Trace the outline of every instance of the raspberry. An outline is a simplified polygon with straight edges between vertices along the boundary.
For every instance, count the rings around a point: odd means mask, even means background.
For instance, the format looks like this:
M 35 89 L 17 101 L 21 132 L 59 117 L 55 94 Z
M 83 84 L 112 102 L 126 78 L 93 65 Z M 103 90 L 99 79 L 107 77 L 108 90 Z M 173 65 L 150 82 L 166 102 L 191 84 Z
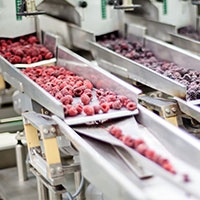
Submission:
M 63 106 L 63 108 L 65 116 L 67 116 L 68 112 L 68 110 L 66 106 Z
M 99 106 L 100 105 L 106 102 L 106 99 L 105 98 L 101 98 L 99 102 Z M 110 107 L 110 106 L 109 105 L 109 107 Z
M 134 141 L 134 148 L 138 148 L 136 147 L 139 146 L 141 144 L 145 144 L 145 143 L 142 139 L 138 139 Z
M 145 157 L 149 158 L 149 159 L 153 160 L 155 153 L 155 152 L 149 149 L 147 149 L 144 153 Z
M 117 110 L 121 109 L 122 105 L 123 104 L 119 101 L 121 100 L 118 100 L 112 103 L 112 107 L 113 109 L 117 109 Z
M 86 89 L 85 88 L 84 93 L 87 94 L 87 95 L 91 100 L 93 96 L 92 94 L 92 91 L 90 89 Z
M 88 105 L 86 106 L 84 106 L 83 110 L 87 116 L 88 114 L 89 116 L 94 115 L 94 108 L 92 106 Z
M 172 167 L 170 163 L 165 163 L 161 166 L 168 171 L 172 171 L 173 168 Z
M 31 62 L 32 60 L 32 63 L 38 62 L 38 57 L 32 57 Z
M 43 58 L 42 55 L 38 55 L 38 59 L 40 62 Z
M 69 116 L 75 116 L 79 113 L 78 112 L 75 107 L 71 106 L 72 107 L 68 109 L 68 112 Z
M 119 140 L 123 141 L 124 140 L 124 136 L 123 135 L 119 137 Z
M 62 96 L 69 95 L 73 96 L 73 94 L 71 86 L 68 86 L 64 87 L 61 91 L 61 93 L 64 95 Z
M 104 90 L 102 89 L 98 89 L 100 90 L 96 90 L 96 95 L 98 99 L 100 96 L 104 96 Z
M 79 87 L 83 85 L 83 82 L 81 81 L 77 81 L 75 84 L 76 87 Z
M 93 106 L 95 114 L 98 114 L 100 110 L 100 106 L 99 105 L 95 105 Z
M 72 105 L 68 104 L 66 106 L 68 110 L 72 108 Z
M 107 103 L 108 102 L 112 102 L 116 101 L 116 96 L 112 95 L 110 95 L 106 96 Z
M 80 103 L 76 104 L 74 106 L 80 115 L 81 112 L 82 114 L 83 107 Z
M 27 41 L 31 44 L 38 42 L 37 38 L 34 36 L 30 36 Z
M 60 92 L 56 94 L 55 97 L 56 99 L 60 100 L 63 96 L 61 92 Z
M 190 178 L 189 178 L 188 174 L 183 174 L 183 178 L 184 182 L 190 182 Z
M 108 128 L 108 132 L 117 138 L 120 138 L 122 135 L 122 131 L 119 127 L 111 126 Z
M 92 83 L 88 80 L 84 80 L 83 84 L 84 84 L 85 87 L 92 90 L 93 88 L 93 87 Z
M 78 87 L 73 90 L 74 95 L 77 96 L 81 96 L 83 93 L 85 88 L 82 86 Z
M 51 59 L 53 56 L 54 55 L 50 52 L 49 52 L 45 55 L 45 59 Z
M 145 152 L 148 148 L 146 144 L 141 144 L 137 146 L 136 149 L 137 152 L 143 155 L 145 154 Z
M 81 95 L 81 101 L 84 105 L 88 105 L 89 104 L 91 100 L 88 96 L 88 95 L 84 93 L 84 94 Z
M 107 113 L 108 112 L 110 108 L 108 103 L 106 102 L 105 102 L 101 104 L 100 107 L 103 112 L 103 113 Z
M 131 102 L 128 98 L 124 101 L 123 106 L 127 107 L 127 104 Z
M 130 147 L 134 147 L 134 139 L 133 139 L 129 136 L 125 136 L 123 139 L 124 144 Z
M 14 56 L 15 62 L 16 63 L 20 63 L 21 61 L 21 57 L 19 56 Z
M 67 95 L 63 97 L 59 100 L 65 105 L 70 104 L 73 102 L 73 97 L 71 95 Z
M 132 102 L 129 102 L 126 106 L 127 109 L 132 111 L 136 109 L 136 104 Z
M 40 54 L 39 53 L 38 49 L 32 49 L 31 54 L 32 57 L 36 57 Z

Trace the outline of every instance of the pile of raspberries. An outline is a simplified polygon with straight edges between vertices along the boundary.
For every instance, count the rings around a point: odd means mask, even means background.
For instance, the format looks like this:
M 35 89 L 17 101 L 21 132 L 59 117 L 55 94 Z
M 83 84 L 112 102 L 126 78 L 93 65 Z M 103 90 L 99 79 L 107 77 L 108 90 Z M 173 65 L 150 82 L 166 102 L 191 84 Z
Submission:
M 134 139 L 127 135 L 123 135 L 123 133 L 121 129 L 120 128 L 113 125 L 110 125 L 106 130 L 113 136 L 120 140 L 126 145 L 131 148 L 135 150 L 142 155 L 156 163 L 169 172 L 175 175 L 177 173 L 168 159 L 164 158 L 153 150 L 148 147 L 144 140 L 140 139 Z M 188 174 L 183 174 L 183 181 L 186 182 L 190 182 L 190 178 L 189 178 Z
M 134 149 L 139 153 L 153 161 L 158 164 L 166 170 L 172 173 L 172 174 L 176 174 L 176 172 L 173 168 L 168 159 L 163 158 L 162 156 L 157 154 L 147 146 L 147 144 L 143 141 L 145 140 L 139 139 L 134 139 L 129 136 L 127 136 L 123 135 L 122 131 L 120 128 L 113 125 L 109 127 L 108 127 L 107 131 L 112 135 L 123 142 L 126 145 Z
M 119 38 L 112 34 L 109 36 L 107 36 L 102 39 L 104 40 L 99 41 L 99 45 L 100 44 L 123 56 L 130 59 L 151 69 L 178 82 L 187 87 L 186 101 L 187 100 L 193 100 L 200 99 L 200 72 L 196 71 L 192 69 L 186 69 L 172 62 L 165 61 L 158 58 L 154 55 L 152 51 L 146 48 L 141 44 L 138 42 L 129 42 L 129 41 L 122 38 Z
M 65 116 L 75 116 L 82 113 L 82 111 L 89 116 L 100 113 L 107 113 L 110 109 L 119 110 L 123 107 L 131 111 L 136 110 L 136 104 L 126 97 L 121 95 L 118 95 L 114 92 L 102 89 L 95 89 L 92 83 L 88 80 L 80 76 L 78 76 L 74 73 L 65 69 L 64 67 L 58 66 L 37 66 L 39 67 L 27 68 L 21 70 L 24 74 L 34 81 L 53 96 L 63 104 Z M 93 95 L 95 95 L 98 101 L 98 105 L 91 105 L 94 98 Z M 77 97 L 81 100 L 78 103 L 74 103 L 74 98 L 78 98 Z
M 7 59 L 10 63 L 15 64 L 29 64 L 34 63 L 39 61 L 51 59 L 53 55 L 44 45 L 40 44 L 39 43 L 38 39 L 34 36 L 32 35 L 28 35 L 30 36 L 21 36 L 23 37 L 12 39 L 14 40 L 8 39 L 0 39 L 0 55 Z

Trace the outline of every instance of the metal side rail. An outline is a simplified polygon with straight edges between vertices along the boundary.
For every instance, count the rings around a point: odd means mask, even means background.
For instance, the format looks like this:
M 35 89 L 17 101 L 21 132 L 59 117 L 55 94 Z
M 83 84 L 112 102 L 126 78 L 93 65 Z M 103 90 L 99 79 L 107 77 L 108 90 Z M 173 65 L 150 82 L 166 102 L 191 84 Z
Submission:
M 200 150 L 196 145 L 200 143 L 182 131 L 166 122 L 146 109 L 139 106 L 140 108 L 140 114 L 136 119 L 148 128 L 151 133 L 168 149 L 168 151 L 178 157 L 186 146 L 189 149 L 187 155 L 183 154 L 180 158 L 177 158 L 173 161 L 182 174 L 186 166 L 188 170 L 189 176 L 191 176 L 192 181 L 188 185 L 182 182 L 179 175 L 177 176 L 173 176 L 149 160 L 143 157 L 133 150 L 128 151 L 133 156 L 139 158 L 143 166 L 153 173 L 154 177 L 146 180 L 139 181 L 133 172 L 115 150 L 114 153 L 112 146 L 86 137 L 81 137 L 74 132 L 64 121 L 53 115 L 53 118 L 58 124 L 61 131 L 74 145 L 78 150 L 80 154 L 82 173 L 89 181 L 97 186 L 102 192 L 111 197 L 116 199 L 120 199 L 123 197 L 118 194 L 127 193 L 123 198 L 128 199 L 135 197 L 136 194 L 133 195 L 133 188 L 137 188 L 138 194 L 139 196 L 141 188 L 144 192 L 145 184 L 158 179 L 158 177 L 174 188 L 181 191 L 185 194 L 186 191 L 195 197 L 199 198 L 198 185 L 198 177 L 199 175 L 197 171 L 199 164 L 190 156 L 195 153 L 197 157 Z M 107 182 L 107 187 L 102 183 L 102 179 Z M 128 166 L 127 170 L 124 169 L 124 165 Z M 128 190 L 131 185 L 132 191 Z M 153 188 L 150 193 L 154 193 Z M 166 139 L 168 136 L 171 140 Z M 145 194 L 145 198 L 149 195 Z M 186 196 L 182 198 L 187 198 Z

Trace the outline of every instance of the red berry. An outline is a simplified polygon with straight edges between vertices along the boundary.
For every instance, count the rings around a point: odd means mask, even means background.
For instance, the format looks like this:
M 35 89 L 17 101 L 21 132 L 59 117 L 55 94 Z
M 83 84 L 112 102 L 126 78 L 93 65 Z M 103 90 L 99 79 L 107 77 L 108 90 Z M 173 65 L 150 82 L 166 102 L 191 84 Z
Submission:
M 183 174 L 183 178 L 184 182 L 190 182 L 190 178 L 189 178 L 188 174 Z
M 71 95 L 67 95 L 63 97 L 59 100 L 65 105 L 70 104 L 73 102 L 73 97 Z
M 94 105 L 93 107 L 96 115 L 97 114 L 98 114 L 100 110 L 100 106 L 98 105 Z
M 45 55 L 45 59 L 51 59 L 53 56 L 54 55 L 50 52 L 49 52 Z
M 116 101 L 116 96 L 114 95 L 110 95 L 106 96 L 107 103 L 108 102 L 112 102 Z
M 89 116 L 94 115 L 94 108 L 92 106 L 88 105 L 86 106 L 84 106 L 83 110 L 87 116 L 88 114 Z
M 145 157 L 149 158 L 149 159 L 153 160 L 155 153 L 155 152 L 150 149 L 147 149 L 144 153 Z
M 81 112 L 82 114 L 83 107 L 80 103 L 76 104 L 74 106 L 80 115 Z
M 109 128 L 109 133 L 116 137 L 116 138 L 120 138 L 122 135 L 122 130 L 118 127 L 112 126 L 110 127 Z
M 63 96 L 61 92 L 60 92 L 56 94 L 55 97 L 56 99 L 60 100 Z
M 110 107 L 108 103 L 106 102 L 105 102 L 101 104 L 100 107 L 103 112 L 103 113 L 107 113 L 109 111 Z
M 134 139 L 133 139 L 129 136 L 124 136 L 123 140 L 124 144 L 130 147 L 134 147 Z
M 88 95 L 84 93 L 84 94 L 81 95 L 81 101 L 84 105 L 88 105 L 89 104 L 91 100 L 88 96 Z
M 92 90 L 93 88 L 93 87 L 92 83 L 88 80 L 84 80 L 84 83 L 83 83 L 85 87 Z
M 170 171 L 172 171 L 173 168 L 171 164 L 169 163 L 164 163 L 162 166 L 165 170 Z
M 146 144 L 140 144 L 136 147 L 136 151 L 141 154 L 144 155 L 145 152 L 148 148 Z
M 68 111 L 69 116 L 75 116 L 79 113 L 78 112 L 75 107 L 71 107 Z
M 141 144 L 145 144 L 145 142 L 141 139 L 136 139 L 138 140 L 134 140 L 134 148 L 138 148 L 136 147 Z
M 78 87 L 74 89 L 73 90 L 74 95 L 77 96 L 81 96 L 83 93 L 85 89 L 84 86 L 79 86 L 81 87 Z
M 31 62 L 32 60 L 32 63 L 38 62 L 39 58 L 38 60 L 38 57 L 32 57 Z
M 77 81 L 75 84 L 76 87 L 79 87 L 83 85 L 83 82 L 81 81 Z
M 121 100 L 118 100 L 112 103 L 112 107 L 113 109 L 117 109 L 117 110 L 121 109 L 122 105 L 123 104 L 119 101 Z
M 136 104 L 132 102 L 129 102 L 126 106 L 127 109 L 132 111 L 136 109 Z

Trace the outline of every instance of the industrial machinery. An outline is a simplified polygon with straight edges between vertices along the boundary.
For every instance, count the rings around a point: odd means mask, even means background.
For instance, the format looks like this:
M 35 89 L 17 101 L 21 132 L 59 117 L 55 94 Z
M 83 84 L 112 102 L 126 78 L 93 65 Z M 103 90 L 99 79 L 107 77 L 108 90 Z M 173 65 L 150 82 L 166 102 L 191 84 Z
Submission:
M 156 91 L 160 91 L 166 94 L 174 97 L 178 104 L 181 112 L 189 116 L 198 121 L 200 121 L 199 117 L 199 113 L 198 100 L 194 101 L 184 101 L 186 94 L 186 87 L 175 81 L 151 69 L 124 57 L 96 43 L 91 42 L 91 47 L 93 54 L 99 65 L 103 67 L 113 73 L 125 78 L 136 81 L 143 84 L 155 89 Z M 173 62 L 187 69 L 193 69 L 199 72 L 198 65 L 199 61 L 199 57 L 193 54 L 176 47 L 172 45 L 167 44 L 156 39 L 145 35 L 145 32 L 140 29 L 141 28 L 130 24 L 126 26 L 127 32 L 126 36 L 129 41 L 139 41 L 143 44 L 145 48 L 149 49 L 153 52 L 155 56 L 161 60 Z M 161 94 L 157 94 L 158 99 L 164 97 L 164 102 L 154 102 L 155 100 L 151 102 L 150 98 L 145 99 L 143 96 L 141 99 L 145 106 L 152 105 L 151 109 L 158 113 L 164 113 L 162 116 L 170 121 L 178 114 L 178 106 L 174 112 L 168 107 L 170 103 L 166 103 L 166 96 Z M 177 125 L 181 122 L 177 118 L 173 124 Z M 173 107 L 174 102 L 171 102 L 171 106 Z M 166 105 L 166 109 L 163 107 L 161 105 Z M 135 31 L 138 27 L 140 31 Z M 160 104 L 161 107 L 158 109 L 158 105 Z M 137 35 L 135 36 L 135 32 Z
M 130 25 L 129 15 L 120 9 L 128 9 L 137 7 L 133 12 L 137 12 L 138 6 L 132 6 L 132 2 L 126 1 L 130 4 L 115 5 L 110 0 L 110 5 L 105 5 L 106 1 L 63 1 L 47 0 L 45 1 L 36 1 L 40 6 L 36 9 L 43 10 L 51 16 L 43 15 L 36 18 L 25 18 L 21 21 L 12 22 L 20 26 L 25 22 L 30 24 L 26 30 L 8 31 L 4 32 L 2 37 L 15 37 L 33 32 L 37 32 L 46 47 L 50 48 L 57 58 L 55 65 L 62 67 L 82 77 L 90 80 L 96 88 L 108 89 L 118 94 L 124 95 L 136 103 L 138 109 L 134 112 L 121 110 L 110 113 L 87 116 L 82 115 L 74 117 L 66 116 L 61 102 L 47 92 L 35 82 L 23 74 L 22 71 L 0 56 L 0 72 L 5 80 L 17 90 L 13 97 L 15 110 L 23 116 L 24 133 L 19 133 L 17 137 L 18 142 L 17 147 L 19 177 L 22 182 L 26 180 L 26 168 L 21 140 L 26 138 L 29 158 L 29 168 L 37 179 L 38 199 L 45 200 L 74 199 L 79 195 L 83 186 L 84 178 L 90 183 L 94 185 L 104 194 L 106 199 L 113 199 L 117 200 L 126 199 L 195 199 L 200 199 L 199 186 L 199 161 L 200 143 L 196 138 L 167 122 L 171 122 L 177 126 L 180 125 L 178 117 L 183 113 L 200 122 L 199 114 L 198 101 L 185 102 L 186 87 L 146 67 L 109 50 L 96 42 L 95 37 L 111 32 L 116 31 L 121 35 L 132 41 L 139 41 L 152 51 L 158 57 L 163 60 L 172 61 L 185 68 L 192 68 L 198 71 L 199 57 L 180 49 L 145 35 L 145 27 Z M 139 138 L 144 140 L 151 148 L 171 162 L 177 173 L 171 173 L 163 168 L 134 149 L 129 147 L 108 133 L 107 129 L 111 124 L 121 128 L 124 133 L 136 140 Z M 63 46 L 57 44 L 57 39 L 62 39 L 62 43 L 71 48 L 79 48 L 92 51 L 93 55 L 99 66 L 88 61 Z M 75 195 L 70 194 L 65 184 L 67 174 L 74 174 L 80 184 Z M 133 83 L 133 81 L 145 85 L 156 90 L 151 92 L 151 96 L 145 95 L 140 90 L 121 80 L 107 71 L 111 72 Z M 58 34 L 58 37 L 47 32 L 47 30 Z M 159 113 L 165 120 L 152 112 Z M 84 199 L 84 195 L 79 196 L 80 200 Z M 181 4 L 188 3 L 181 0 Z M 191 65 L 186 65 L 185 60 Z M 29 12 L 35 11 L 35 7 Z M 153 95 L 160 98 L 152 98 Z M 154 1 L 155 5 L 160 3 Z M 44 30 L 43 34 L 39 31 Z M 146 107 L 154 112 L 149 111 Z
M 1 58 L 1 68 L 5 79 L 19 90 L 22 96 L 26 95 L 27 99 L 23 98 L 21 106 L 26 112 L 23 113 L 24 125 L 29 152 L 31 169 L 38 179 L 40 199 L 45 199 L 48 191 L 49 193 L 49 199 L 62 199 L 62 194 L 66 192 L 63 182 L 66 173 L 73 173 L 78 171 L 79 167 L 78 162 L 68 166 L 61 163 L 59 149 L 65 154 L 72 148 L 71 152 L 73 156 L 77 155 L 76 151 L 79 151 L 81 171 L 83 175 L 89 182 L 93 184 L 110 199 L 154 199 L 162 197 L 169 199 L 174 196 L 179 199 L 188 199 L 186 191 L 195 198 L 199 198 L 198 189 L 199 173 L 198 175 L 199 161 L 193 157 L 198 156 L 199 150 L 199 142 L 194 138 L 177 128 L 171 125 L 143 107 L 138 104 L 139 114 L 128 118 L 118 114 L 120 120 L 114 119 L 110 122 L 127 130 L 135 131 L 131 133 L 132 137 L 142 137 L 151 147 L 156 149 L 170 160 L 177 169 L 177 175 L 173 175 L 166 171 L 156 164 L 121 143 L 102 129 L 102 125 L 97 123 L 92 126 L 85 125 L 79 119 L 73 120 L 75 126 L 69 125 L 73 122 L 64 117 L 61 103 L 49 94 L 3 58 Z M 109 83 L 109 88 L 116 92 L 126 95 L 128 94 L 130 98 L 137 102 L 137 96 L 140 91 L 100 68 L 92 64 L 64 47 L 58 46 L 57 65 L 62 66 L 73 72 L 86 78 L 97 76 L 105 83 Z M 191 181 L 185 183 L 182 175 L 186 173 L 189 176 Z M 35 105 L 31 108 L 26 106 L 29 98 Z M 62 142 L 70 140 L 73 146 Z M 93 79 L 93 84 L 96 86 L 98 79 Z M 102 87 L 108 89 L 108 84 L 103 84 Z M 89 118 L 89 122 L 95 120 L 95 118 Z M 187 147 L 187 154 L 182 153 Z M 107 122 L 104 122 L 103 126 L 107 126 Z

